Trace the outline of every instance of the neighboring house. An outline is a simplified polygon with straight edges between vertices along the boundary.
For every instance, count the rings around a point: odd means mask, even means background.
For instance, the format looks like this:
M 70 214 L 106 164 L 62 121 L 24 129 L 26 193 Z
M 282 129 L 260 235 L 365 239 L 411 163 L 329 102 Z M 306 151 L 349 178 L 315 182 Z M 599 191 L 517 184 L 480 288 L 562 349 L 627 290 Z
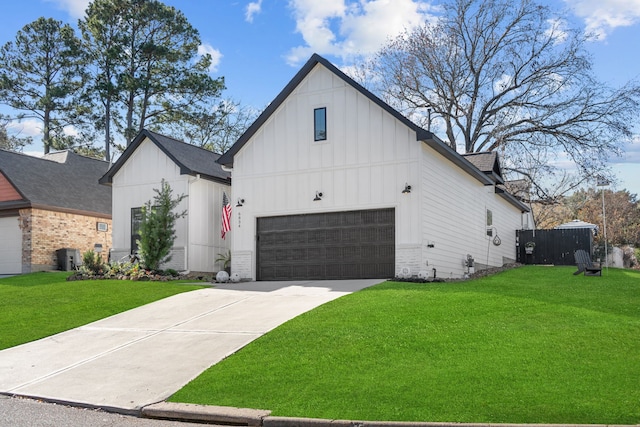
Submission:
M 110 258 L 114 261 L 126 259 L 137 250 L 138 228 L 141 217 L 141 209 L 147 201 L 152 201 L 163 179 L 170 185 L 174 199 L 182 194 L 187 196 L 176 209 L 176 213 L 186 211 L 188 215 L 176 221 L 176 237 L 172 251 L 172 260 L 162 267 L 181 271 L 210 272 L 220 270 L 214 265 L 218 254 L 227 252 L 230 239 L 222 240 L 220 230 L 223 192 L 230 196 L 230 176 L 216 161 L 219 155 L 209 151 L 144 129 L 131 143 L 117 161 L 100 180 L 101 184 L 111 186 L 113 194 L 113 247 Z
M 76 249 L 81 253 L 98 248 L 105 256 L 111 246 L 111 190 L 98 184 L 98 179 L 108 170 L 108 163 L 78 155 L 70 151 L 65 151 L 49 154 L 41 158 L 8 151 L 0 149 L 0 274 L 16 274 L 58 269 L 57 249 Z
M 417 126 L 343 73 L 322 57 L 314 55 L 237 142 L 217 162 L 232 170 L 234 200 L 244 201 L 233 212 L 230 235 L 232 239 L 232 272 L 246 279 L 269 280 L 368 278 L 388 278 L 398 275 L 417 275 L 444 278 L 460 278 L 467 272 L 466 261 L 473 257 L 476 269 L 485 266 L 501 266 L 516 259 L 515 230 L 522 228 L 529 208 L 502 189 L 500 167 L 486 174 L 431 133 Z

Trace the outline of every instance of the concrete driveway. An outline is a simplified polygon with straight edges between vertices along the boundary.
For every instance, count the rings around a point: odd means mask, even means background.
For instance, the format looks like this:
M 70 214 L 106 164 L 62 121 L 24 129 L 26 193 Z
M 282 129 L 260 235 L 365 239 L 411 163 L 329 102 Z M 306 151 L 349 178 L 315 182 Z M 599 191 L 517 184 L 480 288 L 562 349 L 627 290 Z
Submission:
M 379 280 L 281 282 L 252 282 L 223 285 L 181 294 L 65 332 L 27 344 L 0 351 L 0 393 L 26 396 L 135 413 L 145 406 L 164 400 L 208 368 L 262 335 L 294 317 L 341 296 L 383 282 Z

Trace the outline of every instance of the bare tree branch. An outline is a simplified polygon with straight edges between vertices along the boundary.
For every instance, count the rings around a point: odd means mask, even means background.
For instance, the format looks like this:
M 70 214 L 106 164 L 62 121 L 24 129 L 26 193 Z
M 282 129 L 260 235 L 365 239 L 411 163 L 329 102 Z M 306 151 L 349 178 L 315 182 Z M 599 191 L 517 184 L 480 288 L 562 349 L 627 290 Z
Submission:
M 620 153 L 624 142 L 632 137 L 640 105 L 640 87 L 633 81 L 618 89 L 611 89 L 597 80 L 592 71 L 592 61 L 585 48 L 586 38 L 581 30 L 565 28 L 566 24 L 547 7 L 528 0 L 513 2 L 506 0 L 452 0 L 444 5 L 439 19 L 398 37 L 382 49 L 370 66 L 377 90 L 384 99 L 423 126 L 426 109 L 435 113 L 450 145 L 455 148 L 459 145 L 466 153 L 498 150 L 512 167 L 508 168 L 513 178 L 525 176 L 542 179 L 559 166 L 552 162 L 563 157 L 577 168 L 576 183 L 606 169 L 607 159 Z M 533 165 L 546 173 L 527 174 L 520 164 Z M 540 196 L 552 197 L 548 191 L 541 191 Z M 549 163 L 535 162 L 530 159 L 545 159 Z

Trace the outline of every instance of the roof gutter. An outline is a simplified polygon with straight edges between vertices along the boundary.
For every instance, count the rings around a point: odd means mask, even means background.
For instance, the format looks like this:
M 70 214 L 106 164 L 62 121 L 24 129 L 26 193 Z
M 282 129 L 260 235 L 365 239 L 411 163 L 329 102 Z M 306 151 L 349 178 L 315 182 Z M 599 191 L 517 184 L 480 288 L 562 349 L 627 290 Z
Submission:
M 498 187 L 495 188 L 495 193 L 504 199 L 512 205 L 520 210 L 522 213 L 532 211 L 529 207 L 512 195 L 504 190 Z

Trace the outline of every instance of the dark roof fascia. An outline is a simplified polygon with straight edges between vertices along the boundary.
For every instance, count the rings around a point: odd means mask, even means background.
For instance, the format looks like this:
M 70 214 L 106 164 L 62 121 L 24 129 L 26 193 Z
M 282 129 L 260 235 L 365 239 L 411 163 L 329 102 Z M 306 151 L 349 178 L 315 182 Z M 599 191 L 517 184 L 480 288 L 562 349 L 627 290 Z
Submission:
M 200 176 L 200 178 L 219 183 L 221 184 L 230 186 L 231 184 L 231 178 L 224 179 L 219 177 L 215 177 L 210 175 L 198 172 L 191 172 L 193 173 L 188 173 L 189 175 L 194 176 Z
M 0 208 L 0 218 L 19 217 L 20 212 L 19 209 L 8 209 Z
M 12 201 L 0 202 L 0 211 L 21 209 L 33 207 L 30 201 L 26 200 L 15 200 L 17 201 Z
M 497 184 L 504 184 L 504 180 L 503 179 L 499 174 L 494 171 L 487 173 Z
M 157 140 L 154 133 L 144 129 L 143 131 L 150 140 L 166 155 L 177 165 L 179 166 L 181 174 L 194 176 L 198 174 L 198 172 L 194 171 L 186 166 L 175 157 L 173 153 L 169 151 L 166 147 Z
M 431 139 L 422 139 L 421 141 L 425 143 L 437 152 L 442 155 L 464 171 L 479 181 L 484 185 L 493 185 L 494 181 L 487 176 L 487 175 L 458 153 L 446 143 L 438 138 L 433 134 Z
M 283 103 L 314 68 L 319 64 L 323 66 L 355 89 L 408 127 L 416 132 L 417 136 L 417 140 L 425 141 L 435 137 L 432 133 L 419 127 L 379 98 L 348 76 L 327 60 L 317 54 L 313 54 L 304 66 L 299 71 L 256 120 L 234 144 L 234 145 L 217 160 L 218 163 L 228 167 L 233 167 L 234 156 L 253 136 L 264 124 L 270 117 Z
M 146 129 L 143 129 L 134 139 L 129 145 L 118 159 L 98 181 L 100 184 L 107 185 L 111 185 L 113 181 L 113 177 L 121 168 L 131 156 L 144 139 L 147 137 L 152 140 L 151 135 Z
M 522 212 L 530 212 L 530 208 L 522 202 L 512 195 L 503 189 L 496 187 L 495 189 L 495 193 L 517 208 Z
M 98 212 L 74 209 L 64 208 L 49 205 L 33 203 L 24 200 L 20 201 L 0 202 L 0 217 L 11 216 L 18 214 L 20 209 L 35 209 L 58 212 L 99 218 L 112 219 L 112 215 Z
M 229 184 L 230 181 L 192 170 L 177 159 L 171 151 L 158 141 L 154 133 L 144 128 L 136 137 L 126 149 L 116 162 L 99 181 L 100 184 L 108 185 L 112 184 L 113 177 L 131 156 L 142 142 L 147 138 L 151 141 L 180 168 L 180 174 L 185 175 L 196 176 L 200 175 L 202 178 L 224 184 Z
M 81 210 L 76 209 L 64 208 L 53 206 L 41 204 L 30 204 L 29 208 L 35 209 L 51 211 L 56 212 L 67 213 L 76 215 L 80 215 L 90 217 L 102 218 L 107 219 L 112 219 L 112 215 L 110 214 L 91 211 Z

